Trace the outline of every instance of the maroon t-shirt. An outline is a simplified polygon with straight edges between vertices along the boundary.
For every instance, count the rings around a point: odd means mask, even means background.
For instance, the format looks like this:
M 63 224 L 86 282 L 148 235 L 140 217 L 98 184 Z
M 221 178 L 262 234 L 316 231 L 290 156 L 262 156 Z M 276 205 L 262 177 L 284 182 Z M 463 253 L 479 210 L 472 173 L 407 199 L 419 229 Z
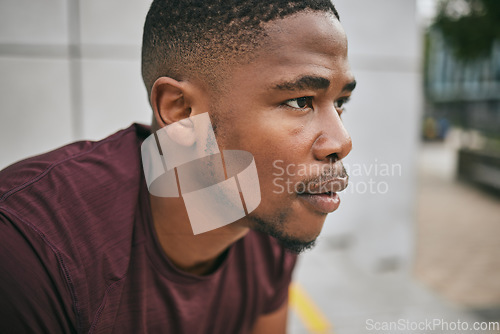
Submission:
M 143 175 L 139 146 L 150 133 L 149 127 L 135 124 L 99 142 L 77 142 L 48 153 L 19 162 L 0 172 L 0 333 L 211 333 L 248 333 L 258 316 L 274 311 L 286 301 L 291 274 L 297 257 L 287 252 L 271 237 L 252 231 L 228 248 L 225 260 L 215 272 L 206 276 L 196 276 L 180 271 L 169 261 L 156 238 L 149 209 L 149 198 Z

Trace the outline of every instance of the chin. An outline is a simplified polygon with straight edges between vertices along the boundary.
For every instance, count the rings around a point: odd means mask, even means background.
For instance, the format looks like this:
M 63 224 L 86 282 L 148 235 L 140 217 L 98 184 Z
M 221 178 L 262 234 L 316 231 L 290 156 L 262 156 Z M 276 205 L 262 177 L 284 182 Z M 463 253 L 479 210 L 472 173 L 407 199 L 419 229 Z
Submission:
M 254 215 L 249 215 L 248 218 L 250 218 L 252 222 L 251 228 L 269 235 L 275 238 L 283 247 L 292 252 L 297 254 L 314 247 L 316 240 L 320 233 L 326 217 L 313 217 L 309 216 L 302 219 L 290 219 L 290 215 L 282 213 L 282 214 L 269 218 L 263 218 L 262 216 Z M 302 217 L 302 215 L 293 214 L 294 217 Z
M 307 236 L 309 237 L 291 235 L 283 232 L 285 231 L 273 231 L 267 230 L 262 232 L 264 232 L 270 235 L 276 239 L 284 248 L 291 252 L 298 254 L 310 249 L 311 249 L 315 246 L 316 240 L 319 234 L 317 234 L 313 237 Z

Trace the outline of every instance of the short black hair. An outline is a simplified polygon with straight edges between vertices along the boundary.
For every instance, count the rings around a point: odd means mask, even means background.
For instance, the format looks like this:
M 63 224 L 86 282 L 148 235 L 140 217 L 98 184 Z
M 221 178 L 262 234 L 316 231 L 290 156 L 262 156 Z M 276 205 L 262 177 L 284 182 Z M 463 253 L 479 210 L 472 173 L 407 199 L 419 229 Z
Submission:
M 210 83 L 220 72 L 214 70 L 214 65 L 242 59 L 259 45 L 259 41 L 264 34 L 262 23 L 285 17 L 303 11 L 316 11 L 329 12 L 339 19 L 338 13 L 330 0 L 216 0 L 154 0 L 147 15 L 144 27 L 142 51 L 142 76 L 149 94 L 153 84 L 159 77 L 168 76 L 178 80 L 184 79 L 188 76 L 195 76 Z

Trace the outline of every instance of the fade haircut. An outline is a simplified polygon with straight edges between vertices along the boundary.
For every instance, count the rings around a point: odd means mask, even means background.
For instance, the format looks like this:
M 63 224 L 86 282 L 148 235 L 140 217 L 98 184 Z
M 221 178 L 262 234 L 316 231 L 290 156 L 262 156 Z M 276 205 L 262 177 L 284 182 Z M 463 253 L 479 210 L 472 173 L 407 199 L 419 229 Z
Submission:
M 212 86 L 219 80 L 223 78 L 227 65 L 236 62 L 248 62 L 256 48 L 260 45 L 265 34 L 263 27 L 264 23 L 303 11 L 318 11 L 331 13 L 339 20 L 339 15 L 330 0 L 232 0 L 154 0 L 147 15 L 144 27 L 142 51 L 142 74 L 149 96 L 154 83 L 159 77 L 166 76 L 179 80 L 190 78 L 197 78 Z

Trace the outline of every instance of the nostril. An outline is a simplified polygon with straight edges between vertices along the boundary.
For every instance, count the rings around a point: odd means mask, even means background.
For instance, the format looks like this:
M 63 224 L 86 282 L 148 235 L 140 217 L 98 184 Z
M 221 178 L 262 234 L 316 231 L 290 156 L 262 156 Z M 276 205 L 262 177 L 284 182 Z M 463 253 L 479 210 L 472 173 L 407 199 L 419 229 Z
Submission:
M 327 159 L 329 159 L 332 164 L 338 161 L 339 159 L 338 155 L 336 154 L 338 153 L 333 153 L 329 155 L 328 154 Z

